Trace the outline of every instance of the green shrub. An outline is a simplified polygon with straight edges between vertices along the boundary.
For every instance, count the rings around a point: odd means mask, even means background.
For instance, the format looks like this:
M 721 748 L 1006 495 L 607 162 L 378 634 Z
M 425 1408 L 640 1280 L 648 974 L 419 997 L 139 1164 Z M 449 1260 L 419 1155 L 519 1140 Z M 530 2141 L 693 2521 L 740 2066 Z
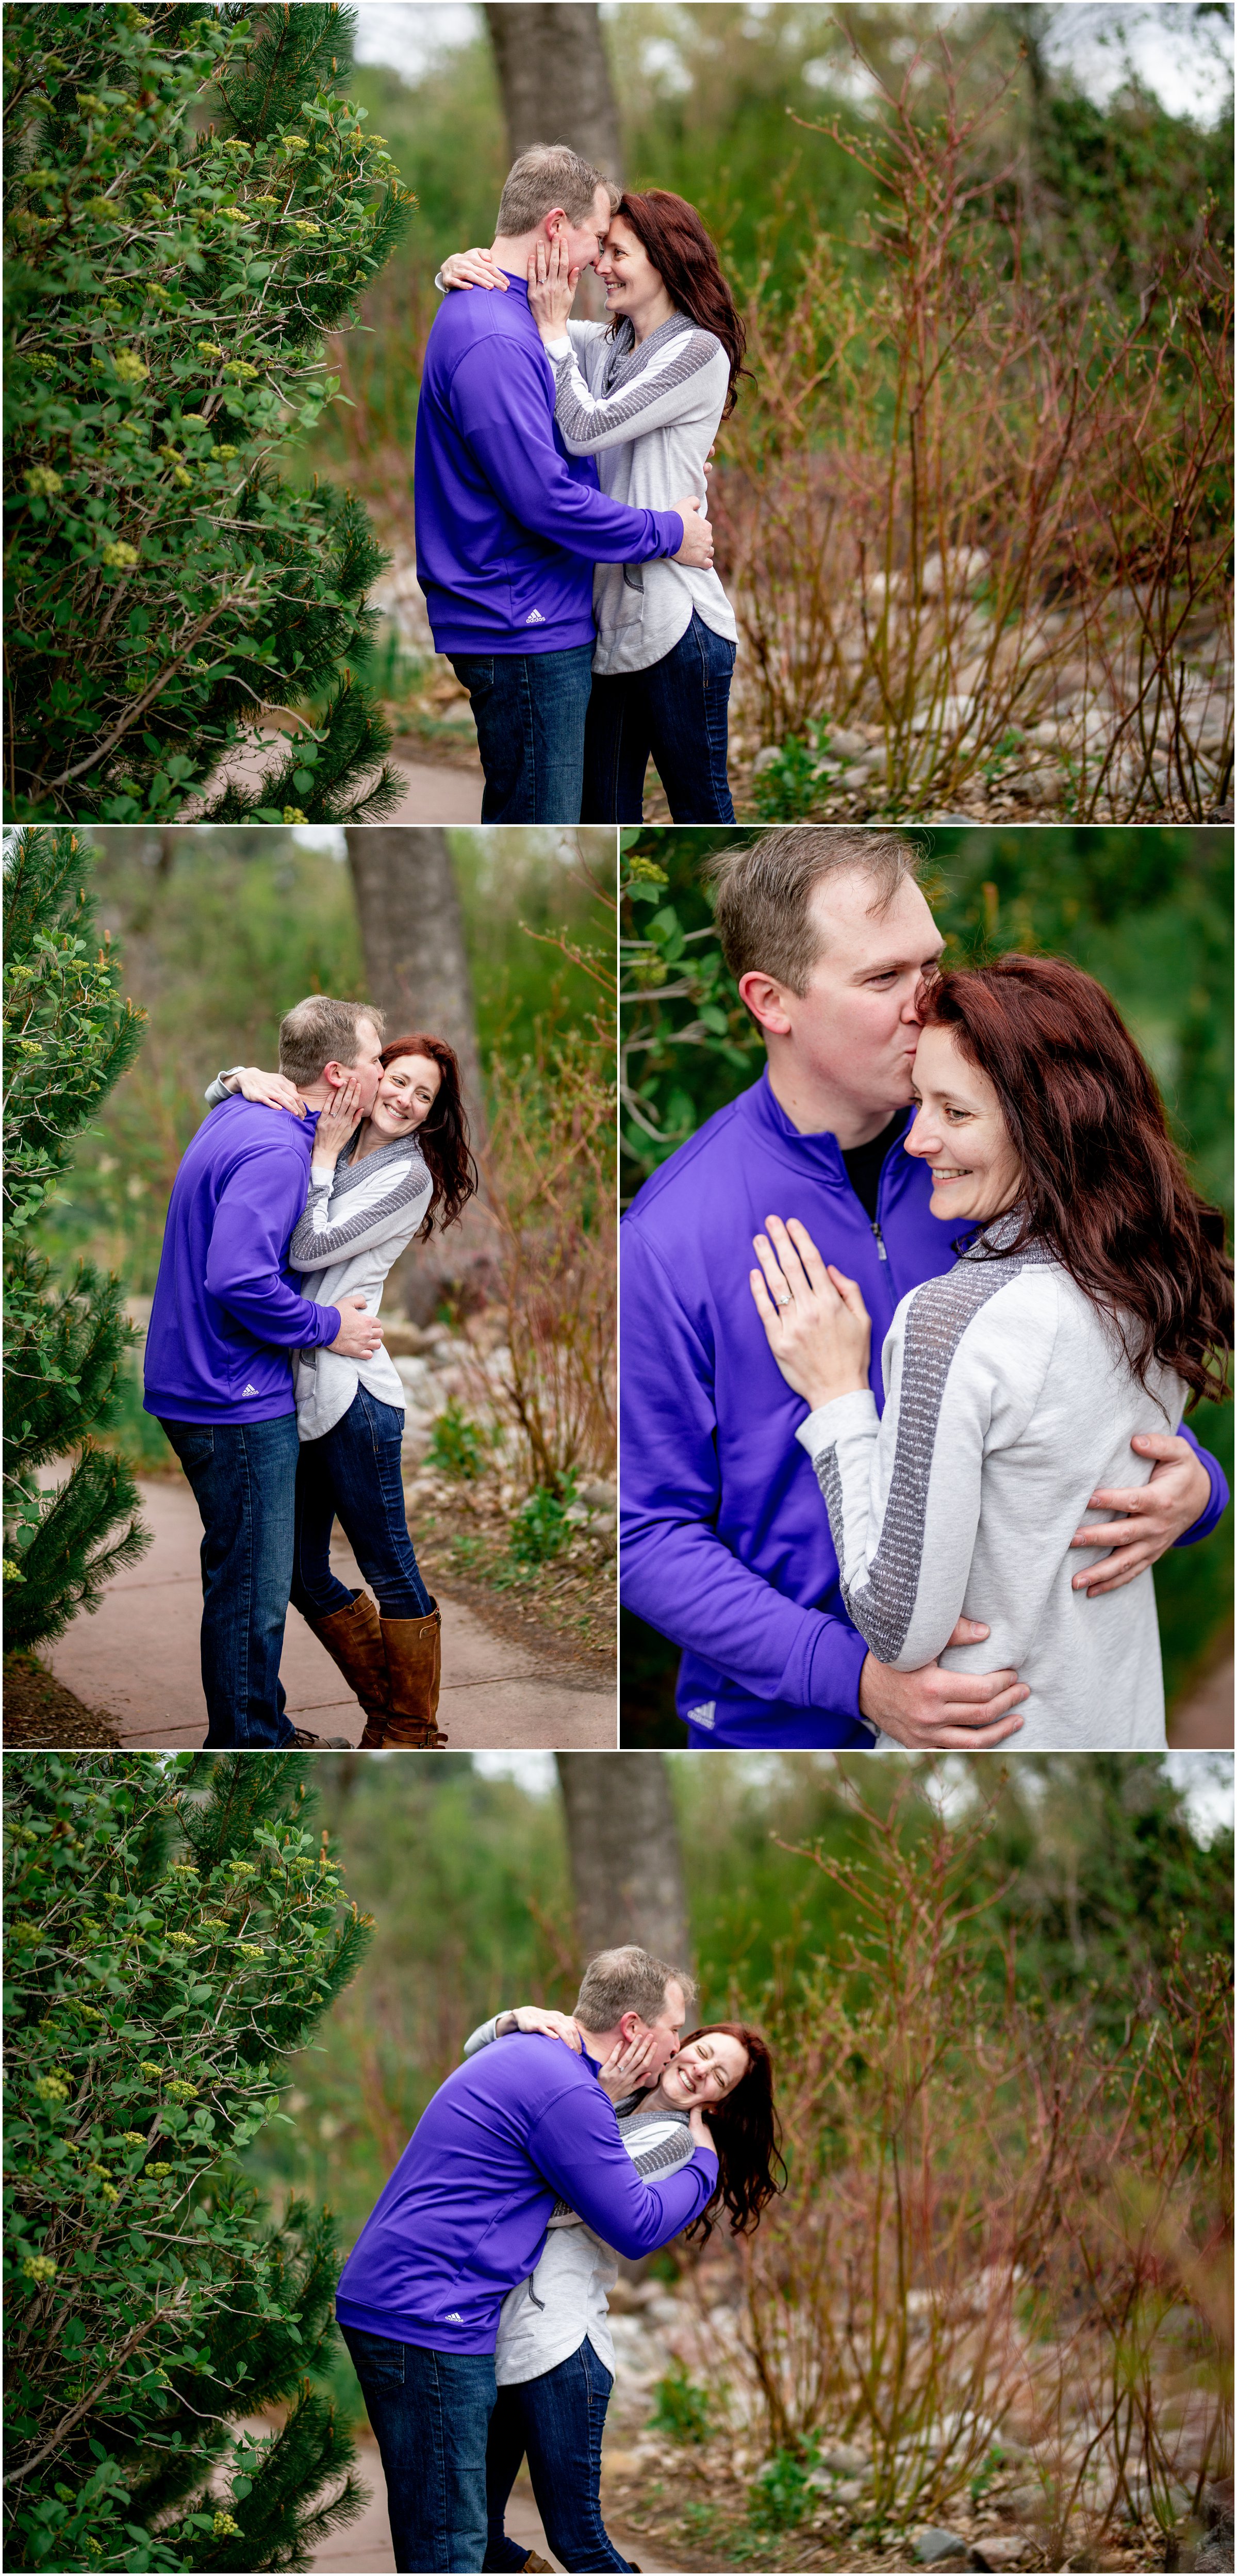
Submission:
M 36 1235 L 71 1161 L 75 1138 L 139 1052 L 143 1016 L 119 996 L 119 963 L 98 940 L 87 890 L 88 854 L 76 833 L 28 829 L 13 836 L 4 864 L 4 1027 L 8 1077 L 4 1117 L 4 1607 L 8 1646 L 27 1649 L 59 1635 L 79 1607 L 93 1608 L 110 1576 L 139 1556 L 150 1541 L 137 1520 L 137 1492 L 125 1463 L 94 1445 L 90 1436 L 115 1415 L 121 1366 L 133 1337 L 122 1310 L 120 1282 L 83 1261 L 65 1277 L 56 1277 Z M 39 1470 L 72 1454 L 69 1475 L 51 1491 L 39 1484 Z
M 426 1452 L 426 1463 L 441 1473 L 471 1481 L 476 1479 L 483 1473 L 485 1440 L 482 1430 L 463 1410 L 456 1399 L 452 1398 L 436 1418 Z
M 286 431 L 309 429 L 337 387 L 323 371 L 322 334 L 340 324 L 393 245 L 410 202 L 386 153 L 339 90 L 349 70 L 349 13 L 314 3 L 288 11 L 230 6 L 195 18 L 185 7 L 26 6 L 6 26 L 7 500 L 9 810 L 19 816 L 128 820 L 175 815 L 235 748 L 266 757 L 261 779 L 218 789 L 207 811 L 217 819 L 334 820 L 386 812 L 399 791 L 381 760 L 390 739 L 375 702 L 351 672 L 375 630 L 363 593 L 383 561 L 360 504 L 334 487 L 289 490 L 272 465 Z M 274 760 L 255 729 L 261 710 L 321 703 Z
M 676 2369 L 655 2384 L 656 2405 L 650 2421 L 652 2427 L 677 2441 L 699 2444 L 707 2440 L 712 2429 L 710 2396 L 708 2390 L 693 2382 L 682 2369 Z
M 330 2213 L 291 2198 L 274 2222 L 241 2167 L 243 2150 L 278 2113 L 282 2057 L 302 2043 L 355 1971 L 368 1939 L 325 1848 L 314 1848 L 299 1757 L 158 1755 L 10 1755 L 5 1766 L 8 2104 L 6 2248 L 8 2567 L 250 2570 L 301 2564 L 327 2531 L 359 2510 L 348 2439 L 327 2396 L 305 2377 L 330 2350 L 337 2255 Z M 280 2402 L 290 2411 L 273 2437 L 232 2439 L 234 2419 Z
M 540 1485 L 534 1487 L 512 1519 L 509 1546 L 511 1556 L 517 1563 L 531 1567 L 542 1565 L 557 1556 L 571 1534 L 572 1525 L 566 1516 L 575 1497 L 576 1483 L 574 1475 L 568 1472 L 555 1487 Z

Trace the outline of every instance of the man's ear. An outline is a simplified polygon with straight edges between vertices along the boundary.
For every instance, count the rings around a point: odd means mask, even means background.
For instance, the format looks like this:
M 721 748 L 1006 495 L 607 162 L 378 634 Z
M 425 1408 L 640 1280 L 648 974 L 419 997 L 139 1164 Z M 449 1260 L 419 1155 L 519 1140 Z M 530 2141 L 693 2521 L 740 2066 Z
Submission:
M 791 1021 L 786 1008 L 785 988 L 765 973 L 753 970 L 741 977 L 738 986 L 740 997 L 760 1026 L 772 1034 L 787 1035 L 791 1033 Z
M 634 2009 L 620 2016 L 619 2026 L 624 2045 L 628 2045 L 637 2033 L 643 2031 L 644 2027 L 640 2014 Z

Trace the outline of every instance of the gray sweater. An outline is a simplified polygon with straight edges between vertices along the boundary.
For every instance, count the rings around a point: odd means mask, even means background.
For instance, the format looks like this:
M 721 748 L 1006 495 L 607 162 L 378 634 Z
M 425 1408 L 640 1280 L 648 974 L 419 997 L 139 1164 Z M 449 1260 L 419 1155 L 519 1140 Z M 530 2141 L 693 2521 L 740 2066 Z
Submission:
M 729 386 L 729 363 L 719 340 L 676 312 L 637 348 L 630 322 L 624 318 L 611 338 L 608 324 L 571 321 L 566 337 L 547 346 L 556 377 L 555 421 L 570 455 L 596 455 L 600 484 L 608 496 L 631 506 L 668 509 L 694 491 L 707 511 L 705 462 L 716 435 Z M 717 573 L 660 558 L 641 564 L 597 564 L 594 577 L 594 610 L 598 631 L 593 668 L 602 677 L 639 671 L 664 658 L 688 629 L 694 608 L 707 626 L 733 642 L 738 635 L 734 615 Z
M 1090 1601 L 1071 1581 L 1098 1559 L 1069 1545 L 1076 1528 L 1112 1515 L 1079 1510 L 1079 1497 L 1099 1487 L 1144 1483 L 1152 1470 L 1128 1446 L 1134 1432 L 1177 1432 L 1187 1389 L 1172 1372 L 1153 1369 L 1150 1394 L 1134 1378 L 1115 1332 L 1042 1245 L 998 1260 L 970 1256 L 901 1300 L 883 1348 L 886 1407 L 879 1420 L 871 1392 L 847 1394 L 815 1410 L 795 1434 L 812 1457 L 830 1519 L 847 1611 L 879 1661 L 909 1672 L 936 1658 L 959 1672 L 1015 1668 L 1031 1692 L 1008 1750 L 1162 1748 L 1166 1740 L 1161 1660 L 1152 1574 Z M 947 1639 L 963 1614 L 988 1624 L 990 1636 L 978 1645 L 948 1648 Z M 1014 1228 L 998 1221 L 987 1241 L 1010 1240 Z
M 516 2385 L 550 2372 L 588 2340 L 612 2377 L 617 2365 L 608 2314 L 608 2293 L 618 2278 L 618 2257 L 591 2232 L 565 2202 L 558 2200 L 549 2220 L 544 2247 L 533 2273 L 509 2292 L 501 2307 L 495 2356 L 497 2385 Z M 689 2163 L 694 2152 L 688 2114 L 663 2103 L 648 2108 L 652 2096 L 637 2093 L 615 2106 L 620 2135 L 642 2179 L 661 2178 Z M 475 2030 L 464 2045 L 468 2057 L 496 2037 L 496 2017 Z

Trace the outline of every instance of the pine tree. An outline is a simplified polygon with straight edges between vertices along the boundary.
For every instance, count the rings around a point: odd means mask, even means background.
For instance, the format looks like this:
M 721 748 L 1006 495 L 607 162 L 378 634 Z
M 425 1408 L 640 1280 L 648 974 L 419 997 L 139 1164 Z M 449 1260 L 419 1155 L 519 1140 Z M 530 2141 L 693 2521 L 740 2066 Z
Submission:
M 134 1337 L 123 1313 L 121 1281 L 83 1260 L 66 1279 L 56 1279 L 36 1233 L 72 1160 L 74 1139 L 139 1052 L 144 1016 L 119 994 L 120 967 L 107 942 L 99 943 L 87 887 L 90 855 L 76 833 L 29 828 L 13 834 L 4 865 L 4 1020 L 7 1079 L 4 1114 L 4 1609 L 7 1647 L 28 1648 L 60 1635 L 78 1608 L 93 1609 L 111 1575 L 141 1554 L 150 1541 L 137 1521 L 138 1493 L 127 1467 L 91 1440 L 114 1410 L 121 1362 Z M 73 1454 L 69 1476 L 50 1493 L 39 1488 L 38 1469 Z
M 110 1754 L 10 1755 L 5 1767 L 9 2090 L 6 2233 L 8 2567 L 250 2571 L 307 2566 L 320 2539 L 360 2510 L 349 2438 L 312 2374 L 328 2361 L 338 2258 L 330 2212 L 292 2199 L 276 2221 L 243 2170 L 243 2151 L 277 2113 L 286 2055 L 303 2044 L 357 1969 L 371 1928 L 346 1902 L 325 1834 L 316 1846 L 300 1756 Z M 288 2407 L 283 2429 L 267 2440 L 234 2433 L 235 2422 L 272 2403 Z
M 383 761 L 390 737 L 377 701 L 356 678 L 377 626 L 364 594 L 384 561 L 362 505 L 336 486 L 290 489 L 275 464 L 287 432 L 311 427 L 338 386 L 324 371 L 323 334 L 341 325 L 390 251 L 411 205 L 386 151 L 342 93 L 350 68 L 352 12 L 306 0 L 295 8 L 41 5 L 22 8 L 6 26 L 7 518 L 8 813 L 29 819 L 170 819 L 193 797 L 207 820 L 376 820 L 398 799 L 399 783 Z M 257 728 L 264 709 L 295 708 L 297 729 L 276 758 Z

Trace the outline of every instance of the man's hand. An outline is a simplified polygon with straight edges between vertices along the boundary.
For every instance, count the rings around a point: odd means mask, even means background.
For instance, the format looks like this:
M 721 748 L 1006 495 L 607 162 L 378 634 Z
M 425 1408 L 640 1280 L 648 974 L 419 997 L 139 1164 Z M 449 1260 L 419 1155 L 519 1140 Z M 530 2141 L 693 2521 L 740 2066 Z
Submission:
M 700 500 L 694 495 L 675 502 L 672 506 L 682 519 L 684 531 L 682 546 L 672 560 L 692 568 L 711 568 L 713 561 L 713 533 L 709 520 L 700 517 Z
M 1139 1455 L 1157 1460 L 1148 1483 L 1136 1487 L 1099 1489 L 1089 1498 L 1089 1508 L 1121 1513 L 1122 1519 L 1081 1527 L 1069 1544 L 1076 1548 L 1107 1548 L 1114 1552 L 1073 1577 L 1072 1588 L 1092 1598 L 1125 1586 L 1155 1563 L 1200 1518 L 1210 1499 L 1210 1476 L 1190 1443 L 1178 1435 L 1136 1434 L 1129 1445 Z
M 912 1749 L 977 1750 L 998 1744 L 1019 1730 L 1023 1722 L 1015 1709 L 1031 1694 L 1012 1669 L 974 1675 L 946 1670 L 936 1661 L 909 1673 L 881 1665 L 869 1652 L 860 1674 L 859 1711 L 895 1741 Z M 962 1618 L 948 1641 L 950 1647 L 980 1642 L 990 1633 L 984 1624 Z
M 711 2135 L 704 2111 L 697 2105 L 693 2105 L 689 2114 L 689 2126 L 691 2135 L 696 2146 L 705 2148 L 716 2154 L 716 2143 Z
M 344 1357 L 359 1360 L 371 1358 L 382 1343 L 383 1329 L 379 1317 L 367 1314 L 365 1297 L 351 1294 L 336 1301 L 341 1319 L 339 1334 L 328 1348 Z
M 243 1067 L 224 1077 L 225 1087 L 239 1093 L 249 1101 L 287 1111 L 299 1120 L 306 1114 L 295 1085 L 279 1074 L 272 1074 L 256 1067 Z

